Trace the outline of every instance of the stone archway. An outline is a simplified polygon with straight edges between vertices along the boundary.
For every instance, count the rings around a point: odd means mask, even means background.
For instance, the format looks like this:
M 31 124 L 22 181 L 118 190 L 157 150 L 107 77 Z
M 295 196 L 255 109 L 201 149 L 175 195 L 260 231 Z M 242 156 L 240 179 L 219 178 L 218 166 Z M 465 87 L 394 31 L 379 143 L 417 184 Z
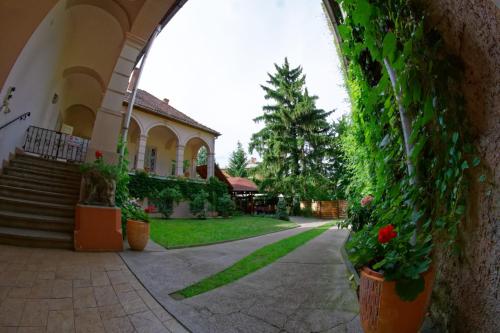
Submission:
M 210 164 L 208 160 L 208 156 L 213 156 L 212 150 L 209 144 L 203 138 L 196 136 L 187 139 L 184 148 L 184 154 L 183 158 L 184 162 L 183 169 L 183 174 L 190 178 L 196 178 L 196 173 L 197 159 L 199 151 L 203 146 L 207 151 L 207 166 Z

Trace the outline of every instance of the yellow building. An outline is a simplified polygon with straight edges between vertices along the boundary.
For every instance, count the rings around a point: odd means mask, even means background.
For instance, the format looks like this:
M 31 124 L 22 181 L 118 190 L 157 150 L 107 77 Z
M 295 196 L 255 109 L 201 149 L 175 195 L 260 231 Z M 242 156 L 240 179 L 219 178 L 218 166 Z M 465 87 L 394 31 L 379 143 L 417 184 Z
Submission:
M 0 159 L 3 163 L 0 175 L 0 243 L 23 245 L 73 248 L 73 232 L 75 228 L 75 208 L 80 192 L 80 174 L 74 162 L 92 161 L 99 150 L 106 161 L 113 163 L 118 161 L 117 145 L 122 132 L 124 115 L 130 94 L 127 90 L 131 73 L 144 54 L 145 49 L 158 27 L 163 28 L 187 0 L 2 0 L 0 4 L 1 53 L 0 60 Z M 195 121 L 163 101 L 143 91 L 139 91 L 128 135 L 131 168 L 148 170 L 158 175 L 181 175 L 195 177 L 193 160 L 201 146 L 206 146 L 208 153 L 208 165 L 213 175 L 215 139 L 219 133 Z

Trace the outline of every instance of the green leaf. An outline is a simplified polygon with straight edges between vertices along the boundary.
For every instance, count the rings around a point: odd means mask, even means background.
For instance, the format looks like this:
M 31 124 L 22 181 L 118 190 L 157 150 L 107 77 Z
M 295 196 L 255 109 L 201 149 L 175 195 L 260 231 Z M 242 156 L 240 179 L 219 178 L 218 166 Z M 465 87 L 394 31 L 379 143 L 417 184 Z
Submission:
M 399 297 L 404 301 L 412 301 L 416 299 L 420 293 L 424 290 L 425 286 L 425 281 L 420 275 L 418 279 L 401 279 L 396 281 L 396 291 Z
M 383 56 L 388 58 L 390 62 L 394 62 L 394 56 L 396 49 L 396 37 L 394 33 L 390 32 L 385 35 L 383 42 Z
M 373 10 L 371 5 L 369 4 L 367 0 L 360 0 L 352 14 L 352 16 L 354 23 L 360 25 L 364 26 L 368 26 L 370 22 L 370 17 Z
M 475 157 L 472 162 L 473 167 L 475 167 L 479 165 L 480 163 L 480 159 L 477 157 Z
M 485 175 L 481 175 L 479 178 L 479 182 L 483 183 L 484 182 L 486 181 L 486 176 Z
M 424 146 L 427 140 L 425 137 L 421 137 L 413 148 L 412 152 L 411 150 L 411 154 L 410 158 L 414 160 L 418 157 Z
M 345 25 L 340 25 L 337 27 L 340 35 L 342 39 L 342 40 L 346 40 L 350 39 L 351 35 L 351 31 L 350 27 L 349 27 Z
M 469 166 L 467 162 L 468 161 L 463 161 L 462 166 L 461 164 L 461 169 L 464 170 L 469 168 Z
M 458 132 L 454 132 L 452 136 L 452 141 L 453 143 L 457 143 L 459 136 Z

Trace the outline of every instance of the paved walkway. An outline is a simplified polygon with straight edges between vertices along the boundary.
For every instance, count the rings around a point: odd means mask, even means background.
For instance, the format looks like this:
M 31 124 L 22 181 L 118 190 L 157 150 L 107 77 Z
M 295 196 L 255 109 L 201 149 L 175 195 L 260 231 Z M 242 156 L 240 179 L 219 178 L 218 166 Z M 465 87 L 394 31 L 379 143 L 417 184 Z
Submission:
M 58 332 L 147 332 L 156 333 L 185 332 L 182 326 L 159 305 L 143 287 L 129 270 L 118 255 L 114 253 L 81 253 L 65 250 L 35 249 L 0 245 L 0 332 Z
M 162 305 L 193 332 L 333 332 L 361 332 L 357 313 L 358 307 L 355 293 L 349 287 L 346 270 L 341 258 L 339 248 L 347 235 L 345 231 L 333 229 L 326 232 L 274 263 L 233 283 L 198 296 L 180 301 L 173 300 L 169 294 L 222 270 L 257 249 L 265 245 L 301 232 L 309 228 L 325 222 L 304 219 L 302 228 L 285 231 L 245 240 L 203 247 L 173 250 L 152 247 L 149 251 L 140 253 L 128 252 L 122 253 L 122 257 L 145 286 Z

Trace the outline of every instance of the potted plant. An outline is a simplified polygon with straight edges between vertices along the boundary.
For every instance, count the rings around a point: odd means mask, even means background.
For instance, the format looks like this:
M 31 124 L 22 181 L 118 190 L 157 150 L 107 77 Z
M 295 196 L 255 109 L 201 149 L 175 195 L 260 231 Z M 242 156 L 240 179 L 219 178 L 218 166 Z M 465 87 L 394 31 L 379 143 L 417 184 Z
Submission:
M 434 278 L 434 270 L 431 266 L 431 241 L 430 230 L 426 229 L 420 232 L 418 242 L 414 242 L 414 225 L 395 218 L 392 224 L 370 223 L 365 224 L 362 229 L 355 233 L 346 246 L 349 258 L 360 272 L 360 287 L 359 291 L 360 317 L 363 329 L 367 333 L 418 332 L 423 322 L 430 299 Z M 373 197 L 367 196 L 361 202 L 362 207 L 373 205 Z M 364 216 L 368 221 L 372 218 Z
M 82 180 L 79 202 L 75 209 L 74 246 L 77 251 L 121 251 L 123 248 L 123 243 L 121 225 L 121 212 L 119 207 L 116 207 L 117 187 L 117 181 L 121 180 L 120 165 L 109 164 L 104 161 L 102 152 L 96 150 L 94 162 L 85 163 L 81 166 Z M 119 200 L 121 197 L 121 192 L 123 184 L 119 182 Z
M 80 167 L 82 174 L 82 183 L 80 197 L 80 203 L 87 205 L 105 206 L 114 207 L 115 205 L 115 200 L 116 182 L 118 177 L 119 171 L 117 166 L 111 164 L 107 164 L 103 159 L 103 154 L 99 151 L 95 151 L 95 159 L 93 162 L 84 164 Z
M 150 233 L 150 228 L 149 224 L 150 220 L 148 214 L 138 205 L 136 201 L 131 200 L 123 204 L 122 211 L 122 218 L 126 223 L 126 230 L 127 240 L 129 245 L 132 250 L 141 251 L 145 248 L 148 242 Z

